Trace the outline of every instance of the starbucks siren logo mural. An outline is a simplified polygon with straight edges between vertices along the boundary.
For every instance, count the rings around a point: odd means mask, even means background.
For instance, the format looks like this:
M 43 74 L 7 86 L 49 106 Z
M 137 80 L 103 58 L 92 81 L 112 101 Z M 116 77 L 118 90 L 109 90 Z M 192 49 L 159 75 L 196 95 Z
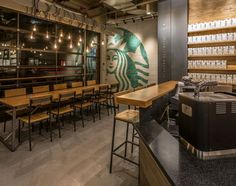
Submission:
M 108 79 L 113 81 L 117 81 L 120 85 L 120 90 L 124 90 L 132 87 L 133 88 L 140 86 L 146 85 L 148 83 L 149 71 L 149 62 L 147 54 L 145 49 L 141 41 L 134 34 L 127 30 L 122 28 L 117 28 L 117 33 L 113 36 L 108 37 L 107 54 L 107 65 Z

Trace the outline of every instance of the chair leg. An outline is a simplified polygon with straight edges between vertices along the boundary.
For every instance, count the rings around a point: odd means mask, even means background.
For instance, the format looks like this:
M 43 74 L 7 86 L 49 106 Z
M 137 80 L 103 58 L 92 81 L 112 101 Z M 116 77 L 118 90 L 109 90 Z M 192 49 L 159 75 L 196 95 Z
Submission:
M 112 173 L 112 169 L 113 157 L 113 153 L 114 147 L 115 137 L 116 123 L 116 119 L 114 118 L 113 128 L 112 137 L 111 149 L 110 162 L 110 168 L 109 172 Z
M 59 119 L 59 115 L 57 115 L 56 124 L 57 122 L 59 134 L 59 138 L 61 138 L 61 128 Z
M 101 120 L 101 105 L 102 104 L 98 103 L 99 115 L 99 120 Z
M 28 133 L 29 137 L 29 150 L 32 151 L 31 140 L 31 123 L 29 123 L 29 124 L 28 128 L 29 127 L 28 132 L 29 134 Z
M 39 128 L 39 135 L 43 134 L 42 133 L 41 130 L 42 132 L 41 128 L 42 130 L 42 121 L 40 121 Z
M 133 146 L 134 140 L 134 135 L 135 129 L 134 131 L 134 127 L 133 125 L 132 138 L 132 142 L 131 149 L 131 153 L 133 153 L 133 149 L 134 145 Z
M 50 140 L 52 143 L 52 126 L 51 119 L 48 120 L 49 125 L 50 135 Z
M 84 121 L 83 114 L 83 110 L 84 109 L 80 108 L 80 111 L 82 123 L 82 127 L 84 128 Z
M 129 127 L 129 123 L 127 123 L 126 133 L 125 146 L 125 150 L 124 155 L 126 158 L 127 154 L 127 146 L 128 142 L 127 144 L 128 139 Z
M 21 123 L 19 119 L 18 126 L 18 141 L 20 145 L 21 142 Z
M 107 99 L 106 103 L 107 107 L 107 112 L 109 117 L 109 103 Z
M 76 130 L 76 124 L 75 117 L 76 115 L 75 110 L 74 108 L 73 115 L 73 121 L 74 129 L 74 133 Z
M 6 120 L 4 120 L 4 129 L 3 130 L 5 134 L 6 128 Z
M 92 108 L 94 106 L 91 106 L 92 111 L 93 122 L 95 122 L 95 115 L 96 113 L 95 108 Z

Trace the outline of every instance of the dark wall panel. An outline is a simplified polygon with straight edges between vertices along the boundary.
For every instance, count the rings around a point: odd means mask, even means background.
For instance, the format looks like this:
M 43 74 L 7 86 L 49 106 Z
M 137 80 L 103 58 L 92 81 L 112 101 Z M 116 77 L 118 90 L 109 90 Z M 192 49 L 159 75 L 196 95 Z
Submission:
M 158 81 L 159 83 L 170 80 L 180 80 L 182 76 L 187 74 L 187 26 L 188 4 L 188 0 L 163 0 L 158 3 L 158 10 L 159 14 L 158 21 L 158 42 L 159 46 L 158 53 L 159 60 L 158 69 Z
M 160 1 L 158 4 L 158 52 L 158 82 L 161 83 L 167 81 L 171 79 L 171 49 L 170 51 L 171 45 L 171 27 L 170 29 L 171 23 L 171 19 L 170 15 L 171 13 L 170 4 L 170 0 L 165 0 L 167 1 Z

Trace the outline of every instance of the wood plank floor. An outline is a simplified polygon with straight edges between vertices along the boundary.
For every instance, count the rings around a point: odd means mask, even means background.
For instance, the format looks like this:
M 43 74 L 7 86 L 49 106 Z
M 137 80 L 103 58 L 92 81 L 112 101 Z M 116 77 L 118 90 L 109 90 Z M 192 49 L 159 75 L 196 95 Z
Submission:
M 56 129 L 53 142 L 51 143 L 49 139 L 49 135 L 44 129 L 41 137 L 38 133 L 38 129 L 33 136 L 33 151 L 29 153 L 28 146 L 28 140 L 24 141 L 22 145 L 18 148 L 16 152 L 11 152 L 0 143 L 0 185 L 3 186 L 83 186 L 114 186 L 119 185 L 123 186 L 130 185 L 128 186 L 138 185 L 137 176 L 138 178 L 138 167 L 114 156 L 113 173 L 109 175 L 109 164 L 113 116 L 107 116 L 105 110 L 102 112 L 102 120 L 96 119 L 95 123 L 92 122 L 91 118 L 87 117 L 85 123 L 85 128 L 82 128 L 81 121 L 77 120 L 77 131 L 73 133 L 73 125 L 69 120 L 65 121 L 65 125 L 62 131 L 62 137 L 60 140 L 57 135 L 57 131 Z M 123 140 L 126 125 L 118 122 L 116 137 L 118 143 Z M 135 153 L 131 155 L 133 159 L 138 160 L 138 149 L 135 147 Z

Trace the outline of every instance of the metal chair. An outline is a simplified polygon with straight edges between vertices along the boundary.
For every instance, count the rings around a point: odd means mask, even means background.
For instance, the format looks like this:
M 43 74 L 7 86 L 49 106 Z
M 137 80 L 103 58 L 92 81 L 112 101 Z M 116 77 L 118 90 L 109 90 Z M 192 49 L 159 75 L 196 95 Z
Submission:
M 29 145 L 29 150 L 32 151 L 31 140 L 31 128 L 33 123 L 40 123 L 40 135 L 41 133 L 42 121 L 48 121 L 50 130 L 50 139 L 52 142 L 52 131 L 50 113 L 51 113 L 52 97 L 53 96 L 44 96 L 40 97 L 30 98 L 30 103 L 28 109 L 28 115 L 20 117 L 19 119 L 18 136 L 19 143 L 21 143 L 21 124 L 26 124 L 28 125 Z M 47 110 L 45 113 L 45 108 L 47 108 Z
M 82 122 L 82 126 L 84 127 L 84 119 L 83 115 L 84 109 L 87 109 L 88 111 L 89 107 L 91 111 L 92 110 L 93 123 L 94 121 L 95 123 L 95 112 L 93 107 L 94 101 L 93 103 L 94 95 L 94 91 L 95 91 L 93 87 L 89 88 L 84 88 L 82 91 L 82 97 L 80 97 L 78 103 L 75 104 L 75 109 L 79 109 L 80 111 L 81 118 Z
M 114 84 L 110 84 L 110 86 L 108 90 L 108 96 L 109 106 L 111 109 L 111 115 L 113 112 L 113 105 L 114 107 L 113 102 L 113 95 L 119 91 L 119 83 L 112 83 Z
M 108 115 L 109 117 L 109 110 L 108 95 L 108 85 L 101 85 L 103 86 L 99 86 L 99 88 L 98 92 L 95 97 L 94 102 L 96 104 L 96 108 L 98 108 L 99 114 L 99 118 L 101 121 L 101 105 L 104 104 L 106 106 Z
M 7 98 L 19 96 L 26 96 L 26 88 L 19 88 L 15 89 L 9 89 L 4 91 L 4 97 Z M 3 130 L 5 133 L 6 129 L 6 124 L 7 120 L 12 119 L 13 112 L 10 108 L 10 110 L 5 111 L 4 116 L 3 114 L 4 124 Z M 21 107 L 16 110 L 16 116 L 18 117 L 23 115 L 27 112 L 27 108 L 25 107 Z M 9 116 L 12 118 L 7 118 L 7 116 Z
M 128 158 L 127 157 L 127 147 L 128 143 L 132 145 L 131 153 L 133 153 L 133 145 L 138 146 L 140 146 L 138 144 L 134 142 L 134 130 L 133 128 L 132 141 L 129 141 L 129 125 L 131 124 L 132 126 L 139 122 L 139 111 L 137 110 L 130 109 L 129 105 L 128 108 L 128 109 L 118 113 L 116 112 L 117 108 L 117 96 L 122 96 L 120 95 L 126 94 L 130 92 L 129 90 L 125 90 L 127 91 L 122 91 L 114 94 L 114 100 L 113 98 L 114 104 L 114 119 L 112 137 L 111 149 L 110 162 L 110 173 L 112 173 L 112 167 L 113 159 L 113 155 L 115 155 L 119 157 L 136 165 L 138 165 L 138 163 Z M 116 123 L 117 119 L 119 121 L 125 122 L 127 124 L 126 127 L 125 141 L 119 145 L 115 148 L 114 147 L 115 139 Z M 121 155 L 116 152 L 118 150 L 123 146 L 125 146 L 124 156 Z
M 60 118 L 65 116 L 66 114 L 70 114 L 70 116 L 73 112 L 73 117 L 75 117 L 75 100 L 76 92 L 74 91 L 69 91 L 71 92 L 59 93 L 59 97 L 58 100 L 55 101 L 57 105 L 57 108 L 56 108 L 51 111 L 52 115 L 56 117 L 56 122 L 58 126 L 59 134 L 59 138 L 61 138 L 61 131 Z M 73 118 L 74 131 L 76 131 L 76 125 L 75 118 Z M 64 119 L 63 121 L 63 126 L 64 124 Z

